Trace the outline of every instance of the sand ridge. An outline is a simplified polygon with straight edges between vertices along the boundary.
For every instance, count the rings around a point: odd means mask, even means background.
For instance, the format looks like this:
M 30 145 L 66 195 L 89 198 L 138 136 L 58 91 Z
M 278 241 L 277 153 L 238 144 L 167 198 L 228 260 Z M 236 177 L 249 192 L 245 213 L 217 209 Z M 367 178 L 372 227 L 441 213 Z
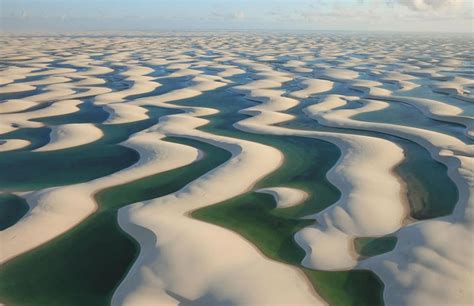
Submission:
M 149 118 L 148 106 L 185 111 L 180 114 L 162 116 L 156 125 L 128 137 L 122 144 L 138 151 L 141 159 L 134 165 L 109 176 L 83 183 L 22 193 L 31 210 L 13 226 L 1 232 L 3 262 L 44 243 L 72 228 L 97 209 L 93 196 L 98 191 L 191 163 L 200 157 L 199 151 L 191 147 L 163 141 L 166 136 L 190 138 L 222 148 L 232 153 L 231 159 L 172 194 L 122 208 L 119 212 L 119 225 L 141 244 L 140 255 L 113 297 L 112 305 L 138 305 L 152 301 L 173 305 L 188 301 L 202 301 L 210 305 L 230 302 L 236 305 L 254 305 L 282 303 L 302 305 L 325 304 L 295 267 L 268 260 L 247 241 L 234 232 L 192 219 L 188 213 L 198 208 L 218 203 L 248 191 L 261 179 L 285 162 L 277 149 L 261 144 L 199 130 L 219 115 L 217 110 L 206 106 L 205 99 L 199 100 L 205 92 L 229 90 L 257 103 L 253 106 L 241 106 L 240 114 L 247 116 L 233 125 L 243 132 L 296 137 L 316 138 L 334 143 L 343 154 L 327 174 L 328 180 L 342 192 L 340 199 L 322 211 L 306 217 L 318 222 L 296 233 L 295 239 L 306 252 L 303 266 L 324 270 L 368 269 L 375 272 L 385 284 L 384 299 L 386 305 L 407 305 L 468 303 L 473 300 L 473 291 L 465 285 L 472 283 L 473 251 L 463 242 L 473 240 L 473 152 L 472 67 L 467 64 L 469 43 L 440 39 L 373 36 L 361 37 L 345 35 L 222 33 L 165 33 L 157 37 L 135 34 L 116 37 L 97 36 L 77 37 L 34 37 L 27 46 L 19 39 L 11 38 L 2 47 L 8 66 L 0 69 L 0 136 L 28 128 L 50 128 L 51 142 L 37 151 L 71 148 L 99 140 L 103 133 L 96 125 L 89 123 L 47 125 L 34 119 L 77 113 L 86 101 L 108 112 L 109 116 L 104 123 L 111 126 L 142 121 Z M 393 169 L 404 160 L 404 151 L 389 138 L 344 133 L 343 129 L 374 132 L 407 139 L 429 150 L 433 159 L 447 166 L 449 176 L 459 189 L 459 198 L 452 215 L 406 224 L 406 194 Z M 384 236 L 390 234 L 398 238 L 395 250 L 369 258 L 356 257 L 351 246 L 354 238 Z M 360 119 L 371 114 L 388 112 L 397 105 L 403 105 L 429 120 L 437 120 L 439 124 L 420 122 L 382 122 Z M 280 185 L 262 190 L 275 196 L 278 208 L 298 205 L 308 195 Z M 22 150 L 30 144 L 29 140 L 8 137 L 0 140 L 0 151 Z M 307 120 L 321 126 L 342 129 L 338 132 L 314 129 L 309 122 L 302 128 L 291 128 L 291 121 Z M 180 100 L 195 98 L 201 103 L 192 107 L 179 106 Z M 168 82 L 178 86 L 156 94 Z

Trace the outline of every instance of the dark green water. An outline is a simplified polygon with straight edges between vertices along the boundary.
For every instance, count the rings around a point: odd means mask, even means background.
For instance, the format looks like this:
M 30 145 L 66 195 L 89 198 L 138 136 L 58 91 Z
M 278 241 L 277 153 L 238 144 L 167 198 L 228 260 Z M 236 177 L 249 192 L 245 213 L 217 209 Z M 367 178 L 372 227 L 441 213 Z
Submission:
M 232 124 L 246 117 L 236 111 L 255 104 L 222 88 L 194 98 L 179 101 L 174 104 L 211 107 L 220 110 L 219 114 L 208 116 L 211 122 L 200 129 L 208 132 L 257 142 L 275 147 L 285 155 L 285 163 L 277 170 L 260 181 L 254 189 L 265 187 L 286 186 L 307 190 L 311 196 L 303 203 L 292 208 L 276 209 L 273 197 L 251 191 L 218 204 L 197 210 L 192 214 L 195 218 L 222 226 L 237 232 L 253 243 L 268 257 L 297 266 L 304 271 L 320 295 L 332 305 L 382 305 L 383 284 L 371 271 L 359 270 L 335 272 L 318 271 L 300 267 L 305 252 L 294 242 L 294 234 L 314 221 L 299 218 L 320 211 L 338 200 L 340 193 L 324 176 L 341 155 L 335 145 L 321 140 L 297 137 L 249 134 L 235 129 Z M 227 160 L 231 155 L 226 151 L 198 141 L 170 138 L 168 140 L 193 146 L 206 152 L 205 158 L 193 164 L 104 190 L 95 195 L 100 209 L 76 227 L 44 245 L 5 264 L 0 271 L 0 300 L 12 305 L 48 306 L 53 305 L 108 305 L 114 290 L 123 278 L 138 254 L 138 244 L 120 229 L 117 223 L 117 210 L 125 205 L 165 195 L 176 190 Z M 151 126 L 159 117 L 177 111 L 149 107 L 151 119 L 128 124 L 108 125 L 100 124 L 107 118 L 103 111 L 91 104 L 84 104 L 78 113 L 38 119 L 48 124 L 61 124 L 75 122 L 94 122 L 104 131 L 104 138 L 92 144 L 54 152 L 29 152 L 24 150 L 0 153 L 0 170 L 0 184 L 3 190 L 24 190 L 63 185 L 85 181 L 112 173 L 131 165 L 139 158 L 137 152 L 117 144 L 127 139 L 129 135 Z M 442 165 L 433 161 L 426 150 L 408 141 L 397 139 L 405 150 L 408 158 L 396 169 L 407 184 L 413 216 L 420 219 L 447 214 L 451 211 L 457 198 L 457 191 Z M 360 238 L 356 243 L 356 248 L 363 256 L 372 256 L 389 250 L 397 241 L 381 238 Z M 8 137 L 28 139 L 34 143 L 29 149 L 45 144 L 49 129 L 20 129 Z M 9 208 L 12 222 L 16 222 L 23 212 Z M 316 124 L 302 121 L 306 128 L 328 130 Z M 394 138 L 380 133 L 352 131 L 359 134 L 365 133 L 385 138 Z M 348 132 L 341 129 L 329 129 L 335 131 Z M 14 169 L 19 173 L 8 175 Z
M 29 141 L 30 145 L 22 149 L 16 151 L 16 152 L 23 151 L 28 151 L 33 150 L 45 145 L 49 142 L 49 138 L 50 128 L 44 127 L 39 128 L 23 128 L 1 135 L 2 139 L 21 139 Z M 4 154 L 0 152 L 0 159 L 2 154 Z
M 32 190 L 55 186 L 66 185 L 83 182 L 114 173 L 131 165 L 137 161 L 139 156 L 137 152 L 128 148 L 114 144 L 99 146 L 93 144 L 69 149 L 47 152 L 31 152 L 27 151 L 11 152 L 7 152 L 0 154 L 0 185 L 3 190 L 11 191 Z
M 226 151 L 201 142 L 185 139 L 169 138 L 167 140 L 195 147 L 205 152 L 204 158 L 190 165 L 140 179 L 129 183 L 108 188 L 95 195 L 100 209 L 71 230 L 47 243 L 6 263 L 0 271 L 0 300 L 11 306 L 49 306 L 53 305 L 70 306 L 101 306 L 108 305 L 115 289 L 133 263 L 139 252 L 139 247 L 135 241 L 119 228 L 117 221 L 117 210 L 126 205 L 162 196 L 177 191 L 188 183 L 229 159 L 231 155 Z
M 118 144 L 124 141 L 132 134 L 147 128 L 156 123 L 160 116 L 177 113 L 177 110 L 150 107 L 148 114 L 152 117 L 149 119 L 130 123 L 111 125 L 103 125 L 98 123 L 97 126 L 102 129 L 104 136 L 96 142 L 76 147 L 61 150 L 46 152 L 34 152 L 22 150 L 0 153 L 0 189 L 9 191 L 32 190 L 49 187 L 73 184 L 87 181 L 113 173 L 130 166 L 139 160 L 139 154 L 134 150 Z M 76 122 L 86 122 L 85 118 L 97 119 L 97 114 L 103 112 L 94 106 L 85 106 L 82 112 L 52 117 L 42 118 L 41 121 L 47 124 L 64 124 L 72 120 Z M 38 147 L 45 144 L 49 141 L 49 129 L 45 128 L 37 129 L 21 129 L 7 134 L 5 138 L 20 138 L 32 141 L 32 147 Z M 102 116 L 102 120 L 107 118 Z
M 280 150 L 285 156 L 285 163 L 276 171 L 258 183 L 255 188 L 281 186 L 290 186 L 309 191 L 311 195 L 305 202 L 298 206 L 284 209 L 275 209 L 275 202 L 270 195 L 249 192 L 221 203 L 197 210 L 191 215 L 195 218 L 219 225 L 237 232 L 253 243 L 267 256 L 273 259 L 297 266 L 304 271 L 320 295 L 332 305 L 383 305 L 382 295 L 383 284 L 372 272 L 363 270 L 334 272 L 319 271 L 303 268 L 300 263 L 304 256 L 304 250 L 297 245 L 293 237 L 296 232 L 306 226 L 310 225 L 313 221 L 300 219 L 300 217 L 320 211 L 335 202 L 340 196 L 339 191 L 327 181 L 325 174 L 335 163 L 341 154 L 335 145 L 320 140 L 295 137 L 249 134 L 234 129 L 231 124 L 246 117 L 236 112 L 254 104 L 224 89 L 220 89 L 192 99 L 179 101 L 173 104 L 210 107 L 220 110 L 218 114 L 208 117 L 212 121 L 200 130 L 222 135 L 244 139 L 270 145 Z
M 353 134 L 364 135 L 386 139 L 393 142 L 402 148 L 404 152 L 405 158 L 395 169 L 396 172 L 406 184 L 408 199 L 411 210 L 411 216 L 416 219 L 427 219 L 449 215 L 453 211 L 458 199 L 458 191 L 456 186 L 448 175 L 446 166 L 432 158 L 428 150 L 412 141 L 391 135 L 365 130 L 358 130 L 350 128 L 336 128 L 323 126 L 319 124 L 314 120 L 301 115 L 302 109 L 310 104 L 315 103 L 315 99 L 308 99 L 290 111 L 291 114 L 296 115 L 299 119 L 282 124 L 291 128 Z
M 354 246 L 357 253 L 363 256 L 368 257 L 377 255 L 385 253 L 390 251 L 394 249 L 398 238 L 391 236 L 386 237 L 372 238 L 371 237 L 357 238 L 354 241 Z
M 363 121 L 397 125 L 402 126 L 419 128 L 424 130 L 442 133 L 456 138 L 468 144 L 472 144 L 473 140 L 467 137 L 464 133 L 464 126 L 457 124 L 441 121 L 431 119 L 427 117 L 420 111 L 416 108 L 407 104 L 399 102 L 389 102 L 389 107 L 384 109 L 355 115 L 351 119 Z
M 10 194 L 0 194 L 0 231 L 5 229 L 13 225 L 23 216 L 28 212 L 29 207 L 27 203 L 23 198 Z

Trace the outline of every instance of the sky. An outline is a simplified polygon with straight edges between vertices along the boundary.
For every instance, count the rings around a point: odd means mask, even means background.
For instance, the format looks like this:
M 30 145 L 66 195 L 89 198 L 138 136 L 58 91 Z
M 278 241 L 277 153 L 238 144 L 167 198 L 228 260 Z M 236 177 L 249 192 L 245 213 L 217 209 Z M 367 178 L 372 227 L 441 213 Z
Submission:
M 359 31 L 393 31 L 474 33 L 473 17 L 474 13 L 474 0 L 0 0 L 0 31 L 5 32 L 55 32 L 100 31 L 207 30 L 314 30 Z

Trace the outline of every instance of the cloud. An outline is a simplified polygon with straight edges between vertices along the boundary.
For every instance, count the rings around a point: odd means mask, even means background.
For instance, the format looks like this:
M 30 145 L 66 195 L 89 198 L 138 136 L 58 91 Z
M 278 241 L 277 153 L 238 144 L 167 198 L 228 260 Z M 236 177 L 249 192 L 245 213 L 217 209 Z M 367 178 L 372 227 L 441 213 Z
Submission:
M 239 10 L 240 11 L 229 12 L 231 13 L 223 12 L 219 12 L 215 11 L 211 13 L 211 17 L 215 19 L 230 20 L 242 20 L 246 18 L 246 16 L 244 12 Z
M 245 17 L 245 13 L 241 11 L 237 11 L 235 12 L 234 12 L 230 15 L 235 19 L 244 19 Z
M 416 11 L 433 11 L 446 8 L 458 7 L 462 4 L 463 0 L 393 0 L 397 3 Z

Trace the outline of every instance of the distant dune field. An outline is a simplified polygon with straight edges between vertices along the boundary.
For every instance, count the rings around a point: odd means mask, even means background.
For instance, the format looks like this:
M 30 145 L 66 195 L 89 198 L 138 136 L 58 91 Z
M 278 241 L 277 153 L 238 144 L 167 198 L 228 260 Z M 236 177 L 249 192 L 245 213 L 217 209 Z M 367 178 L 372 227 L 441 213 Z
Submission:
M 474 301 L 474 88 L 473 41 L 462 37 L 383 34 L 239 33 L 172 32 L 41 36 L 1 36 L 0 72 L 0 303 L 23 306 L 186 305 L 341 305 L 471 305 Z

